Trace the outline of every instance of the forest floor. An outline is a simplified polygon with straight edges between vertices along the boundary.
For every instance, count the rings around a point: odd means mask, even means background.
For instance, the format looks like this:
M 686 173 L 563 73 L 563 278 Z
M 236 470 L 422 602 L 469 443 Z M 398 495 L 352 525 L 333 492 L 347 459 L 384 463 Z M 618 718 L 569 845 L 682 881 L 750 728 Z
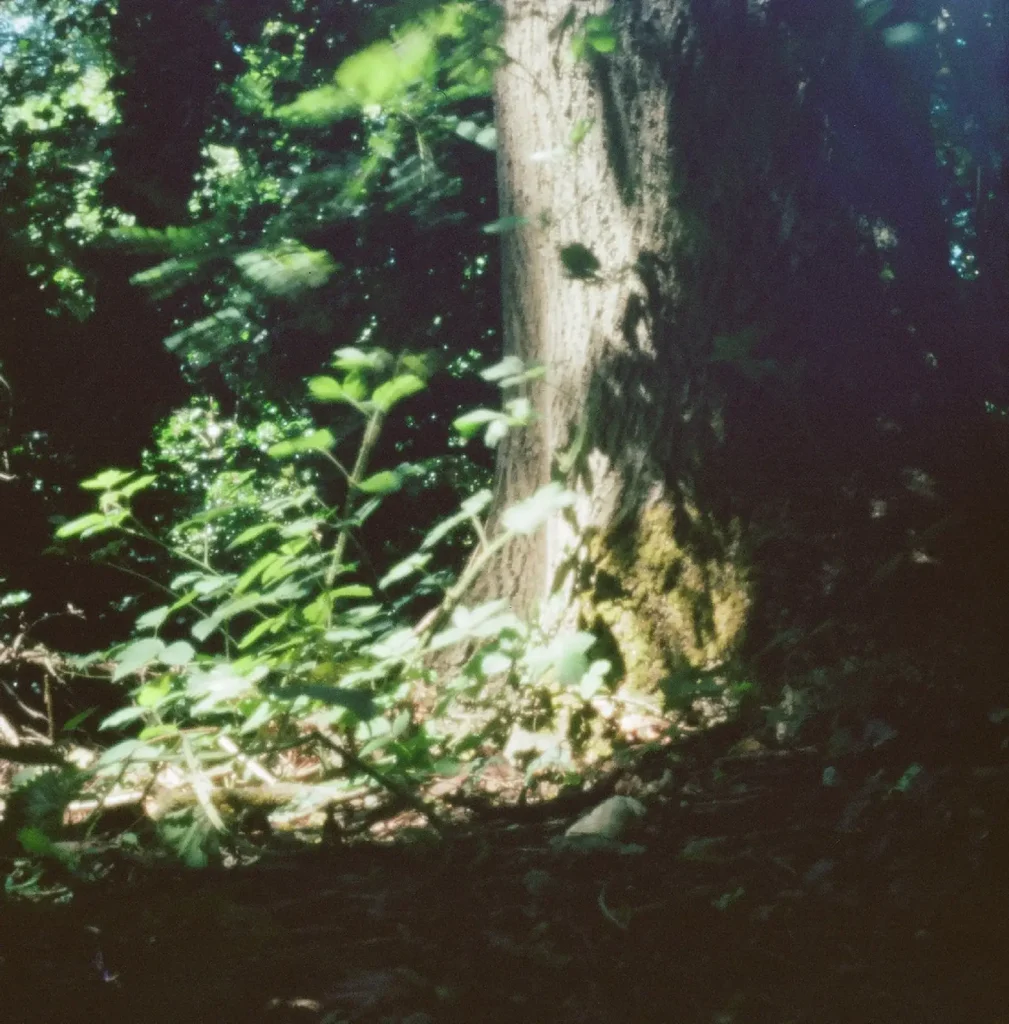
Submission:
M 647 809 L 633 852 L 559 850 L 555 840 L 574 819 L 537 807 L 471 817 L 443 839 L 420 831 L 392 844 L 361 843 L 266 858 L 244 868 L 200 872 L 120 866 L 100 883 L 79 887 L 67 906 L 0 903 L 0 1018 L 11 1024 L 94 1022 L 354 1022 L 358 1024 L 592 1024 L 605 1022 L 738 1024 L 1009 1023 L 1009 756 L 965 756 L 956 768 L 867 757 L 829 766 L 816 749 L 772 750 L 752 743 L 721 750 L 710 744 L 653 750 L 622 777 L 617 789 L 640 795 Z

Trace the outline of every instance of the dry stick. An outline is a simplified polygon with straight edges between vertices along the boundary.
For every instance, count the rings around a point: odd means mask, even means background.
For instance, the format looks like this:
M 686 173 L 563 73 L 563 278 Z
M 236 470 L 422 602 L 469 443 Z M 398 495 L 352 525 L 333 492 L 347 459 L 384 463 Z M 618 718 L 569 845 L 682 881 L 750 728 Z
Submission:
M 336 742 L 317 730 L 310 734 L 312 738 L 340 756 L 348 764 L 367 775 L 428 820 L 432 827 L 441 835 L 445 835 L 445 826 L 435 811 L 424 801 L 414 793 Z

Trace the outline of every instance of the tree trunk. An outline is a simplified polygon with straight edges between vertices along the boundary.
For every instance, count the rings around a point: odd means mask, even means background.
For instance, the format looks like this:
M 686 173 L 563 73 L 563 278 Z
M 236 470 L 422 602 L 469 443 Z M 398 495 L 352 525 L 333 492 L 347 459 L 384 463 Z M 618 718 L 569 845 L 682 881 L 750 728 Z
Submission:
M 538 422 L 504 442 L 498 469 L 498 497 L 506 507 L 552 479 L 564 481 L 578 496 L 573 523 L 560 516 L 530 542 L 513 547 L 496 572 L 495 589 L 528 614 L 556 587 L 562 587 L 583 624 L 612 640 L 624 678 L 636 689 L 652 690 L 665 675 L 686 665 L 710 669 L 729 660 L 742 641 L 751 594 L 740 523 L 720 513 L 700 494 L 700 470 L 718 449 L 721 420 L 712 375 L 723 351 L 746 362 L 773 260 L 793 230 L 794 212 L 775 152 L 795 126 L 796 93 L 768 47 L 755 46 L 745 4 L 716 0 L 503 0 L 505 66 L 499 71 L 496 90 L 501 218 L 522 218 L 503 237 L 504 350 L 548 371 L 528 388 Z M 571 42 L 586 30 L 585 18 L 610 12 L 616 43 L 575 58 Z M 604 21 L 589 25 L 606 36 Z

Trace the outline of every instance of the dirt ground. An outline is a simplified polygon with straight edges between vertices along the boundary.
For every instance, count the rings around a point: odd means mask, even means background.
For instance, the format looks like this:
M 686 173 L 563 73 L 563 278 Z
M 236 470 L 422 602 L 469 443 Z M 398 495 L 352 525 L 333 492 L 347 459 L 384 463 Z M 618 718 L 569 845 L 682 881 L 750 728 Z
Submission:
M 362 843 L 269 856 L 248 867 L 199 871 L 117 864 L 100 883 L 80 886 L 65 906 L 10 900 L 0 905 L 0 1018 L 11 1024 L 94 1022 L 354 1022 L 358 1024 L 594 1024 L 600 1022 L 740 1024 L 1009 1023 L 1009 759 L 909 766 L 862 761 L 827 766 L 817 750 L 770 751 L 755 744 L 745 752 L 656 750 L 617 783 L 618 790 L 640 794 L 648 810 L 631 850 L 560 850 L 554 841 L 574 819 L 539 807 L 472 815 L 443 838 L 418 830 L 390 844 Z

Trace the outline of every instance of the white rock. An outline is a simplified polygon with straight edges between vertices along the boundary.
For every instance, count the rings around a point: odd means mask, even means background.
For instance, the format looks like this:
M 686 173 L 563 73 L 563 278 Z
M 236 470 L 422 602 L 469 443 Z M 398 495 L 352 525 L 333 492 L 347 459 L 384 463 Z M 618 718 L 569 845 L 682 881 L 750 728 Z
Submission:
M 641 802 L 633 798 L 625 796 L 613 796 L 600 804 L 569 827 L 564 835 L 568 838 L 577 837 L 591 837 L 611 841 L 619 841 L 626 835 L 630 828 L 644 817 L 646 810 Z

